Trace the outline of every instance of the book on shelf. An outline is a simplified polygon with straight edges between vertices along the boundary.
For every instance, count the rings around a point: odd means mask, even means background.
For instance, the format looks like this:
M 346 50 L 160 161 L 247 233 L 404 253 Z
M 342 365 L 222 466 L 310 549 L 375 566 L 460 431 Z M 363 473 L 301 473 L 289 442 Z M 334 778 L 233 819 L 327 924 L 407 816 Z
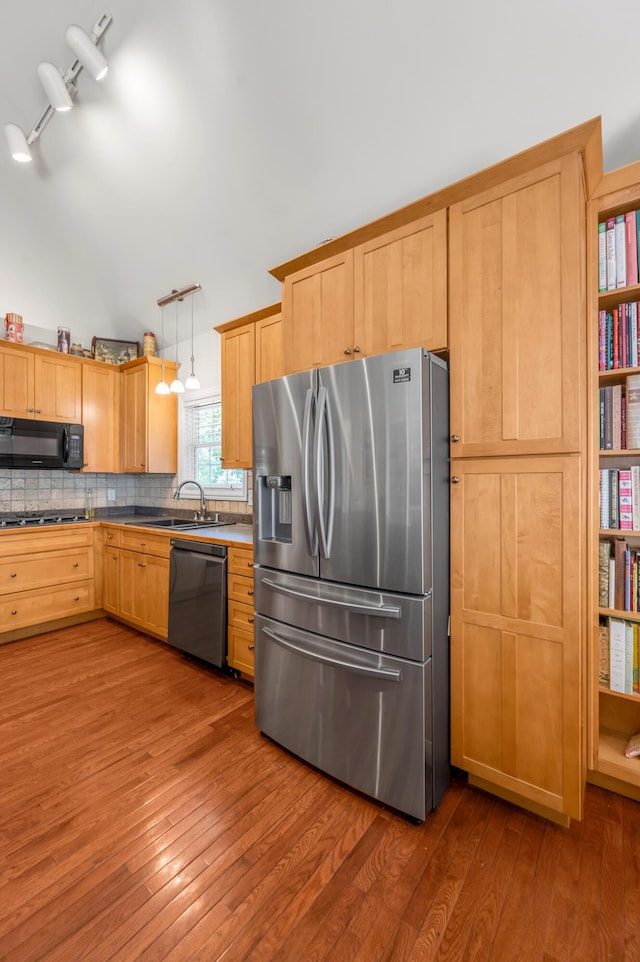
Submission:
M 601 444 L 601 450 L 613 450 L 613 390 L 612 385 L 608 385 L 601 389 L 603 393 L 603 434 Z
M 625 564 L 627 548 L 627 544 L 625 540 L 621 538 L 616 538 L 614 542 L 614 559 L 615 567 L 614 590 L 614 608 L 619 611 L 625 610 Z
M 599 606 L 602 608 L 607 608 L 609 599 L 609 564 L 611 557 L 611 545 L 609 540 L 603 540 L 599 542 Z
M 614 618 L 609 618 L 609 625 L 610 680 L 610 687 L 612 691 L 624 693 L 625 687 L 625 646 L 626 642 L 625 621 Z
M 614 384 L 612 388 L 612 450 L 621 450 L 622 446 L 622 384 Z
M 599 624 L 599 684 L 608 686 L 610 681 L 610 662 L 609 639 L 609 627 L 606 621 Z
M 639 656 L 639 648 L 638 648 L 640 632 L 640 627 L 636 621 L 633 626 L 633 647 L 632 670 L 632 692 L 636 693 L 640 693 Z
M 609 602 L 608 606 L 610 610 L 614 610 L 615 606 L 615 560 L 613 556 L 609 559 Z
M 606 222 L 606 241 L 607 263 L 607 290 L 616 290 L 616 252 L 615 229 L 615 218 L 608 218 Z
M 625 393 L 626 405 L 626 440 L 628 449 L 640 449 L 640 374 L 631 374 L 626 377 Z
M 636 220 L 636 211 L 630 211 L 625 213 L 626 255 L 626 282 L 627 286 L 633 285 L 638 283 L 637 233 Z
M 633 530 L 633 505 L 632 476 L 631 469 L 621 468 L 618 472 L 619 519 L 619 530 Z
M 604 293 L 607 289 L 607 276 L 606 261 L 607 257 L 606 248 L 606 222 L 601 222 L 598 226 L 598 252 L 599 274 L 599 291 Z
M 640 465 L 631 465 L 632 504 L 633 531 L 640 531 Z
M 626 241 L 625 218 L 623 214 L 615 216 L 615 248 L 616 270 L 616 288 L 627 287 L 626 272 Z
M 600 469 L 599 474 L 600 510 L 600 529 L 610 529 L 610 496 L 609 473 L 609 469 Z
M 599 370 L 602 371 L 607 370 L 606 361 L 606 311 L 603 309 L 599 311 L 599 325 L 598 329 L 599 341 Z
M 625 655 L 624 682 L 625 686 L 624 690 L 626 694 L 632 694 L 633 690 L 633 623 L 629 622 L 625 622 Z

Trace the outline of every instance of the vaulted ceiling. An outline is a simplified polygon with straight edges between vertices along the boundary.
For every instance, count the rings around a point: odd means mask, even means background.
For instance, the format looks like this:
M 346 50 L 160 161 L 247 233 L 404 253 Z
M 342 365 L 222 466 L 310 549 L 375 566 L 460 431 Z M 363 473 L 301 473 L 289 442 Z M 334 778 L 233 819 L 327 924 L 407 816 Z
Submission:
M 34 147 L 34 163 L 18 166 L 0 143 L 0 312 L 20 312 L 28 324 L 53 330 L 62 323 L 85 343 L 93 335 L 141 338 L 143 330 L 161 327 L 157 299 L 175 288 L 199 281 L 203 291 L 193 300 L 197 332 L 280 299 L 280 288 L 268 269 L 308 249 L 601 113 L 607 169 L 640 158 L 640 129 L 635 58 L 624 54 L 624 37 L 638 33 L 640 11 L 634 1 L 622 0 L 608 13 L 599 2 L 516 4 L 498 0 L 449 4 L 427 0 L 179 0 L 110 0 L 107 9 L 114 19 L 99 44 L 111 63 L 108 76 L 100 85 L 81 72 L 74 111 L 53 117 Z M 75 22 L 89 31 L 106 8 L 81 0 L 23 0 L 0 8 L 0 123 L 15 122 L 29 133 L 47 104 L 35 70 L 41 60 L 53 61 L 64 71 L 74 59 L 65 42 L 65 27 Z

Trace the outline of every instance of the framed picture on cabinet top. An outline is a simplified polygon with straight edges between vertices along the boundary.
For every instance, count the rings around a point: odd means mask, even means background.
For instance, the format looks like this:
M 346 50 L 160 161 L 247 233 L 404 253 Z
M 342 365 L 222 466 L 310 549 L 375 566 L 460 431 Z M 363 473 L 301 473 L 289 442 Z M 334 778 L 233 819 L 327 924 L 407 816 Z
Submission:
M 139 341 L 128 341 L 96 337 L 94 336 L 92 340 L 91 352 L 94 359 L 103 362 L 113 364 L 121 364 L 141 356 L 141 346 Z

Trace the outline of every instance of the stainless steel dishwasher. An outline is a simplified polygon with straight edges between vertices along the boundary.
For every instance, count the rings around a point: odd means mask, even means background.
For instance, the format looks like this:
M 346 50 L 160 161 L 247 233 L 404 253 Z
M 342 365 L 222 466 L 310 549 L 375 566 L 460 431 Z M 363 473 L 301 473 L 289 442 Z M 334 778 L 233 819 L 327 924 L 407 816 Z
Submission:
M 227 548 L 222 545 L 176 539 L 171 539 L 168 638 L 168 643 L 174 647 L 220 668 L 225 668 L 227 663 L 226 625 L 227 621 Z

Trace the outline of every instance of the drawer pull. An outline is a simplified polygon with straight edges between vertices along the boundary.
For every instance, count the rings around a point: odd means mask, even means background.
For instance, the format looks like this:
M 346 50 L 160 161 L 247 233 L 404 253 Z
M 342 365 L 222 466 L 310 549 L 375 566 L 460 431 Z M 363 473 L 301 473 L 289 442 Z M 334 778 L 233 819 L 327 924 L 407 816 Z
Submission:
M 11 578 L 15 578 L 17 575 L 16 571 L 11 573 Z
M 253 562 L 247 562 L 247 566 L 250 568 L 253 568 Z
M 248 650 L 251 651 L 255 649 L 255 644 L 252 644 L 248 646 Z
M 146 547 L 146 542 L 142 541 L 140 541 L 139 544 L 144 547 L 145 545 Z
M 255 617 L 249 617 L 248 619 L 248 623 L 253 624 L 255 619 L 253 618 Z
M 118 556 L 116 555 L 114 555 L 112 556 L 113 560 L 118 560 Z
M 17 614 L 17 610 L 15 609 L 14 608 L 11 612 L 12 615 L 16 615 Z
M 78 562 L 75 562 L 73 565 L 74 568 L 78 568 L 79 564 Z
M 78 601 L 80 600 L 80 596 L 75 596 L 74 599 L 74 601 Z
M 254 591 L 253 589 L 249 589 L 247 592 L 247 593 L 249 596 L 253 596 L 254 595 Z
M 142 562 L 138 562 L 138 566 L 141 567 L 146 567 L 147 565 L 147 563 Z

